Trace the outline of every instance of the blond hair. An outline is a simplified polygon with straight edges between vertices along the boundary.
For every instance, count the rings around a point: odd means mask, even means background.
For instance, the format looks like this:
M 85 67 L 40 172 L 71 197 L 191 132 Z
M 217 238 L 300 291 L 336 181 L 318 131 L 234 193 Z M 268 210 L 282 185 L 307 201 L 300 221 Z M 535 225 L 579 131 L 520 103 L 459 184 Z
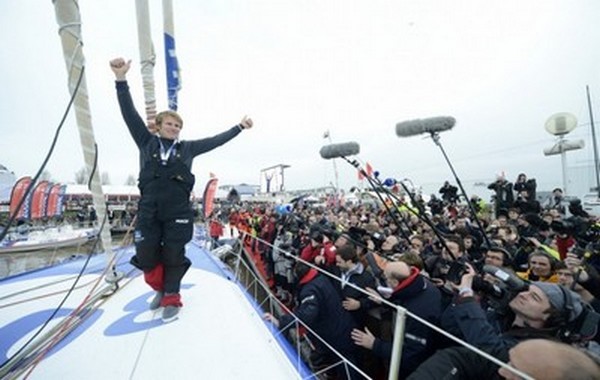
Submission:
M 179 123 L 181 128 L 183 127 L 183 121 L 181 117 L 177 112 L 171 110 L 167 110 L 161 112 L 156 115 L 155 119 L 155 123 L 158 128 L 160 128 L 165 117 L 169 116 L 173 118 Z

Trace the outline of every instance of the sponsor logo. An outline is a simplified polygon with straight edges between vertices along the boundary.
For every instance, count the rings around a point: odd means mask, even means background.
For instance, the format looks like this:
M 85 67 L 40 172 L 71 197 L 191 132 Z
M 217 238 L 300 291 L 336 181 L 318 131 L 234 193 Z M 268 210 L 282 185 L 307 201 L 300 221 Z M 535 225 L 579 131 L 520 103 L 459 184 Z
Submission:
M 189 224 L 189 219 L 177 219 L 176 218 L 175 223 L 180 224 Z

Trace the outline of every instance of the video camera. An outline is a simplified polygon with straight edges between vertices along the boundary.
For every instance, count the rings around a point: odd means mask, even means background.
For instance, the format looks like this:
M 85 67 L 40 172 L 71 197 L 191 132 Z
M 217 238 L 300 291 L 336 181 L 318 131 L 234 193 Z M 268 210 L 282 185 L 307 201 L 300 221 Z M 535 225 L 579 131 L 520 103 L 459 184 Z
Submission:
M 386 239 L 386 237 L 381 233 L 376 231 L 372 232 L 360 227 L 353 227 L 355 226 L 349 228 L 348 233 L 351 237 L 355 237 L 359 239 L 365 244 L 365 240 L 370 240 L 374 243 L 376 252 L 377 251 L 381 250 L 381 246 Z
M 472 290 L 485 294 L 487 305 L 496 313 L 503 316 L 507 313 L 509 303 L 520 293 L 529 289 L 529 282 L 522 280 L 514 274 L 492 265 L 483 265 L 482 272 L 489 274 L 500 281 L 496 283 L 492 283 L 484 280 L 482 276 L 475 276 L 473 279 Z M 594 338 L 597 332 L 600 321 L 600 314 L 594 311 L 592 307 L 582 302 L 583 306 L 581 312 L 572 320 L 564 316 L 564 324 L 557 327 L 556 336 L 562 341 L 568 343 L 572 343 L 590 340 Z M 561 286 L 565 301 L 565 309 L 567 312 L 575 310 L 574 302 L 578 302 L 571 295 L 569 290 Z M 459 269 L 455 273 L 460 274 Z M 461 266 L 465 267 L 464 262 Z
M 506 271 L 498 267 L 490 265 L 483 265 L 479 273 L 483 272 L 491 275 L 500 281 L 494 283 L 484 280 L 482 275 L 476 275 L 473 279 L 472 287 L 473 291 L 485 294 L 488 305 L 499 314 L 505 314 L 509 303 L 518 293 L 525 291 L 529 288 L 529 284 L 512 273 Z M 457 284 L 460 283 L 462 277 L 466 272 L 466 266 L 467 260 L 459 260 L 453 262 L 450 266 L 446 279 Z

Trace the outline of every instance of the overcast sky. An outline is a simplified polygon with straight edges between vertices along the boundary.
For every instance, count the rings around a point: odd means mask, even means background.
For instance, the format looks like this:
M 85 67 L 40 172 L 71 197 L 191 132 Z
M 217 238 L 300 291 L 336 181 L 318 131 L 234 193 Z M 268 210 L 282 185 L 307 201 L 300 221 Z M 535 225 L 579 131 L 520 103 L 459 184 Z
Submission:
M 408 178 L 427 187 L 453 178 L 438 147 L 428 138 L 399 139 L 395 134 L 396 122 L 448 114 L 458 119 L 455 128 L 441 135 L 442 143 L 463 182 L 491 182 L 501 170 L 513 181 L 520 171 L 537 178 L 541 188 L 562 186 L 560 156 L 545 157 L 542 151 L 556 140 L 544 130 L 544 122 L 555 112 L 571 112 L 580 124 L 567 138 L 587 140 L 585 149 L 568 154 L 569 166 L 583 165 L 593 158 L 585 85 L 591 86 L 594 113 L 599 119 L 600 83 L 600 0 L 548 1 L 474 1 L 232 0 L 174 0 L 176 45 L 183 79 L 179 110 L 184 119 L 183 140 L 214 135 L 237 123 L 246 113 L 254 119 L 256 126 L 224 146 L 196 158 L 193 169 L 199 187 L 204 187 L 210 171 L 216 173 L 222 183 L 259 183 L 260 170 L 280 163 L 292 166 L 286 170 L 285 184 L 288 189 L 316 187 L 334 182 L 333 164 L 320 158 L 319 149 L 328 142 L 322 134 L 329 129 L 333 143 L 356 141 L 361 145 L 360 160 L 369 163 L 385 177 Z M 53 3 L 49 0 L 0 1 L 2 59 L 0 63 L 2 131 L 0 161 L 18 176 L 33 175 L 42 162 L 69 99 L 66 72 Z M 88 90 L 101 172 L 107 172 L 113 184 L 122 184 L 130 174 L 138 175 L 138 152 L 121 118 L 114 91 L 114 77 L 107 62 L 119 55 L 134 60 L 129 78 L 138 110 L 143 111 L 135 10 L 135 2 L 119 0 L 80 1 Z M 54 180 L 69 183 L 84 163 L 73 113 L 65 124 L 55 153 L 47 167 Z M 155 75 L 159 110 L 166 108 L 166 98 L 160 0 L 151 0 L 153 38 L 158 57 Z M 356 171 L 344 161 L 337 160 L 340 186 L 347 189 L 357 183 Z

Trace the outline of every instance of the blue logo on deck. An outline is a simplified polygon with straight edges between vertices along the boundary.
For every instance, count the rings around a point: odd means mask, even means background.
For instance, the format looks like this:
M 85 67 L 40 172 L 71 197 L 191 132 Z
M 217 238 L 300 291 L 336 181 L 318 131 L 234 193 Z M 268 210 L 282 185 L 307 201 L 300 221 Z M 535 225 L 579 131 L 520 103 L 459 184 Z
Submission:
M 158 318 L 142 322 L 136 322 L 135 320 L 139 315 L 148 311 L 148 306 L 147 299 L 154 295 L 152 291 L 141 295 L 128 303 L 124 308 L 127 313 L 122 317 L 107 327 L 104 333 L 107 336 L 116 336 L 129 334 L 154 328 L 163 324 L 162 320 Z M 181 286 L 182 289 L 189 289 L 194 285 L 186 284 Z
M 9 350 L 19 341 L 29 334 L 34 333 L 45 323 L 48 318 L 55 310 L 49 309 L 36 312 L 23 317 L 0 328 L 0 357 L 4 363 L 9 359 L 8 354 Z M 98 320 L 102 314 L 102 310 L 97 310 L 80 325 L 75 328 L 71 333 L 57 343 L 46 356 L 49 356 L 58 351 L 82 334 L 86 329 Z M 73 309 L 60 309 L 52 319 L 67 317 L 75 310 Z M 22 347 L 18 346 L 13 352 L 13 354 Z M 25 344 L 25 340 L 21 344 Z

